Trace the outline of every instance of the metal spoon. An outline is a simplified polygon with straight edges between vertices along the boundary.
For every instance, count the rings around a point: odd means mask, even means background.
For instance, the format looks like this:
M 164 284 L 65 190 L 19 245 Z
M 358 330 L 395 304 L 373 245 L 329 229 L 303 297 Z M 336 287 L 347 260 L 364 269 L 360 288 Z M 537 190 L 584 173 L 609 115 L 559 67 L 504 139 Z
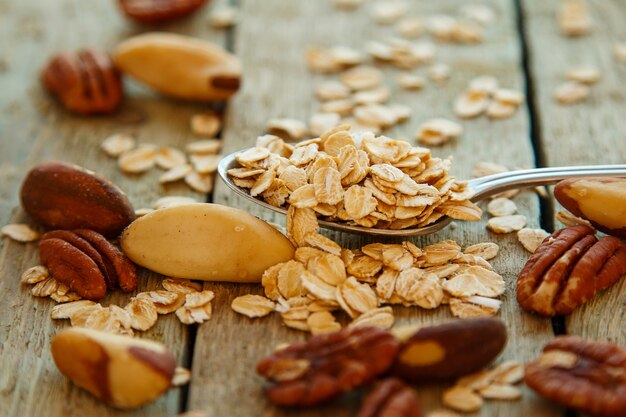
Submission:
M 475 202 L 507 190 L 553 184 L 564 179 L 580 177 L 592 177 L 609 176 L 626 178 L 626 165 L 591 165 L 589 166 L 576 166 L 541 168 L 506 172 L 469 180 L 467 185 L 476 193 L 471 201 Z M 341 231 L 361 234 L 402 237 L 424 235 L 437 232 L 449 224 L 454 219 L 443 217 L 437 221 L 425 227 L 396 230 L 377 228 L 370 228 L 351 225 L 344 223 L 319 220 L 320 227 Z M 240 167 L 235 156 L 245 151 L 238 151 L 227 156 L 221 160 L 218 166 L 218 174 L 228 187 L 243 197 L 270 210 L 286 215 L 287 209 L 274 206 L 252 196 L 245 190 L 235 185 L 227 174 L 228 169 Z

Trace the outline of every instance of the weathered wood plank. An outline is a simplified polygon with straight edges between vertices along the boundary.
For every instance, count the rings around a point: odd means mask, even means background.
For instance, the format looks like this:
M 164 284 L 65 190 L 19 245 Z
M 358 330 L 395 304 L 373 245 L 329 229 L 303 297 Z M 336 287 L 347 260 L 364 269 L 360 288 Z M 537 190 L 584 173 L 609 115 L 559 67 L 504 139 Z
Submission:
M 242 24 L 238 26 L 235 38 L 235 51 L 243 61 L 245 74 L 243 91 L 233 100 L 224 134 L 226 152 L 252 146 L 257 136 L 263 133 L 266 121 L 273 117 L 289 117 L 305 120 L 318 108 L 312 93 L 314 84 L 325 77 L 310 74 L 304 63 L 305 47 L 343 45 L 362 48 L 368 39 L 384 39 L 391 34 L 391 29 L 376 26 L 369 18 L 369 5 L 352 12 L 335 12 L 329 2 L 248 0 L 242 3 Z M 194 355 L 194 382 L 191 388 L 189 409 L 205 409 L 211 415 L 247 416 L 252 415 L 273 416 L 292 415 L 269 404 L 262 396 L 262 382 L 254 370 L 257 360 L 272 350 L 278 343 L 303 339 L 305 335 L 281 326 L 279 317 L 251 320 L 233 313 L 229 304 L 236 296 L 251 292 L 261 294 L 261 287 L 215 284 L 215 322 L 199 329 Z M 488 29 L 486 43 L 476 46 L 439 45 L 438 61 L 452 65 L 452 79 L 443 88 L 430 84 L 424 91 L 417 93 L 397 92 L 394 100 L 411 106 L 415 110 L 411 121 L 392 132 L 391 136 L 413 138 L 419 122 L 435 116 L 452 117 L 452 99 L 464 89 L 471 77 L 487 74 L 498 76 L 503 86 L 523 89 L 520 57 L 513 3 L 493 1 L 485 2 L 494 7 L 498 15 L 496 22 Z M 528 256 L 513 236 L 498 237 L 486 232 L 484 221 L 477 224 L 459 224 L 433 236 L 415 240 L 421 246 L 450 237 L 464 246 L 493 239 L 501 246 L 501 253 L 495 261 L 495 267 L 508 281 L 501 315 L 509 328 L 510 341 L 503 358 L 525 361 L 532 357 L 552 335 L 550 322 L 522 314 L 515 300 L 514 288 L 516 275 Z M 454 174 L 467 178 L 476 162 L 495 161 L 514 167 L 533 165 L 527 112 L 523 106 L 515 117 L 506 121 L 494 122 L 485 119 L 463 122 L 465 133 L 461 139 L 434 152 L 439 156 L 454 155 Z M 553 416 L 562 414 L 526 389 L 521 403 L 489 403 L 481 415 L 529 415 Z M 436 324 L 452 317 L 443 306 L 436 311 L 424 311 L 417 308 L 396 308 L 397 324 Z M 218 184 L 215 202 L 243 208 L 271 222 L 285 220 L 233 196 L 224 185 Z M 298 411 L 299 415 L 319 416 L 330 414 L 340 416 L 353 415 L 359 404 L 352 395 L 327 407 Z M 412 13 L 422 16 L 438 13 L 454 13 L 464 1 L 448 1 L 412 3 Z M 520 212 L 528 216 L 532 226 L 537 226 L 539 216 L 537 199 L 531 193 L 525 193 L 516 199 Z M 441 406 L 440 396 L 443 386 L 419 387 L 418 391 L 427 412 Z M 329 236 L 345 246 L 356 248 L 375 239 L 330 232 Z M 385 70 L 390 79 L 397 71 Z
M 623 86 L 626 75 L 625 68 L 614 60 L 612 49 L 614 44 L 626 38 L 626 29 L 623 24 L 626 14 L 623 1 L 588 1 L 595 25 L 590 36 L 579 38 L 566 38 L 559 33 L 555 18 L 558 2 L 523 1 L 528 36 L 532 75 L 536 89 L 537 108 L 542 136 L 542 145 L 548 164 L 552 166 L 569 165 L 623 163 L 626 159 L 626 142 L 624 138 L 626 102 Z M 624 303 L 626 296 L 626 280 L 622 279 L 620 283 L 574 311 L 566 320 L 566 332 L 594 339 L 609 340 L 626 345 L 626 329 L 623 324 L 626 320 L 626 309 Z M 561 83 L 567 70 L 579 66 L 589 66 L 597 68 L 602 74 L 602 81 L 592 87 L 591 95 L 586 102 L 570 106 L 557 105 L 553 98 L 554 89 Z
M 27 220 L 19 206 L 18 189 L 25 172 L 33 165 L 44 160 L 55 159 L 77 163 L 109 177 L 125 190 L 136 207 L 150 206 L 160 195 L 186 193 L 204 201 L 205 196 L 190 192 L 185 186 L 158 187 L 158 170 L 139 176 L 128 176 L 120 173 L 114 160 L 106 157 L 99 149 L 100 142 L 110 134 L 121 132 L 133 134 L 142 142 L 181 147 L 193 138 L 189 129 L 189 116 L 202 110 L 202 106 L 185 104 L 159 97 L 128 81 L 128 97 L 120 112 L 108 117 L 74 117 L 62 110 L 40 89 L 38 73 L 46 58 L 61 49 L 73 50 L 85 46 L 111 48 L 119 41 L 136 33 L 158 29 L 193 35 L 225 44 L 225 35 L 209 29 L 204 12 L 194 18 L 157 28 L 138 26 L 124 19 L 114 2 L 89 3 L 73 0 L 51 2 L 27 1 L 0 3 L 0 49 L 2 58 L 0 83 L 3 93 L 0 97 L 2 144 L 0 159 L 0 220 L 2 224 Z M 0 415 L 42 416 L 47 415 L 131 415 L 173 416 L 179 412 L 183 398 L 180 390 L 173 390 L 153 404 L 134 412 L 121 412 L 106 406 L 70 383 L 56 370 L 49 352 L 50 338 L 67 324 L 53 321 L 48 317 L 54 301 L 34 299 L 26 288 L 19 285 L 19 276 L 23 270 L 38 263 L 37 244 L 23 245 L 3 239 L 0 260 L 0 370 Z M 188 327 L 183 326 L 174 315 L 161 318 L 154 328 L 141 336 L 161 341 L 173 349 L 180 364 L 188 364 Z M 160 276 L 143 270 L 140 276 L 139 290 L 160 288 Z M 131 296 L 116 293 L 106 297 L 102 302 L 124 305 Z

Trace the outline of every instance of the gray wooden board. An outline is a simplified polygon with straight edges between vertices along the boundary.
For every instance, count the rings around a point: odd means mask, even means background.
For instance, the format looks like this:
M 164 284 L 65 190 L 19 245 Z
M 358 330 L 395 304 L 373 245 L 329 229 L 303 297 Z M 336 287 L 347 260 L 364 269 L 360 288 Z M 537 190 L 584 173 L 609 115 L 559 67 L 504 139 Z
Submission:
M 307 121 L 319 106 L 313 97 L 314 83 L 329 77 L 310 74 L 304 63 L 305 47 L 342 45 L 360 48 L 370 39 L 382 39 L 391 34 L 391 29 L 374 25 L 369 16 L 369 3 L 360 9 L 350 12 L 335 12 L 330 2 L 247 0 L 242 2 L 242 22 L 235 34 L 235 51 L 242 59 L 245 73 L 243 89 L 231 103 L 224 134 L 226 152 L 253 146 L 257 136 L 263 133 L 266 121 L 273 117 L 289 117 Z M 272 406 L 262 396 L 262 381 L 254 372 L 256 362 L 281 342 L 305 339 L 305 334 L 283 327 L 279 316 L 253 320 L 231 313 L 229 305 L 236 296 L 248 293 L 262 294 L 261 287 L 214 284 L 216 296 L 214 322 L 199 328 L 194 352 L 193 383 L 191 387 L 189 409 L 205 409 L 209 415 L 262 416 L 299 415 L 319 416 L 329 414 L 341 416 L 353 415 L 359 404 L 352 395 L 328 406 L 291 412 Z M 414 110 L 411 121 L 388 133 L 393 137 L 405 137 L 412 141 L 420 121 L 437 116 L 452 117 L 452 98 L 462 91 L 472 77 L 487 73 L 497 76 L 503 86 L 524 89 L 513 4 L 508 2 L 489 1 L 499 14 L 495 24 L 488 29 L 486 43 L 476 46 L 439 45 L 437 61 L 448 63 L 453 68 L 451 81 L 440 88 L 431 83 L 419 93 L 397 92 L 392 100 L 410 105 Z M 510 340 L 502 359 L 526 360 L 535 357 L 540 348 L 553 336 L 550 322 L 522 313 L 515 300 L 514 290 L 517 273 L 529 256 L 521 247 L 514 235 L 502 237 L 487 232 L 483 221 L 475 224 L 461 224 L 429 237 L 415 240 L 420 246 L 450 238 L 465 246 L 479 242 L 493 240 L 501 246 L 501 253 L 494 262 L 495 268 L 507 279 L 507 291 L 503 298 L 504 304 L 500 315 L 507 324 Z M 461 177 L 468 177 L 477 161 L 495 161 L 514 167 L 533 166 L 527 110 L 523 106 L 511 120 L 492 122 L 485 118 L 462 122 L 465 132 L 461 139 L 434 151 L 437 156 L 454 155 L 454 173 Z M 518 403 L 487 403 L 480 415 L 562 415 L 561 411 L 524 389 L 524 398 Z M 417 308 L 394 308 L 398 324 L 435 324 L 452 318 L 446 307 L 427 312 Z M 244 208 L 255 215 L 274 222 L 285 222 L 282 218 L 232 195 L 223 184 L 217 184 L 215 202 Z M 422 16 L 438 13 L 455 13 L 462 1 L 412 3 L 412 13 Z M 520 212 L 527 215 L 532 226 L 537 226 L 539 215 L 537 198 L 527 191 L 516 199 Z M 443 386 L 417 388 L 426 412 L 441 407 L 440 397 Z M 328 235 L 346 247 L 357 248 L 376 239 L 328 231 Z M 392 84 L 394 70 L 384 69 Z
M 556 24 L 557 2 L 523 1 L 531 64 L 531 73 L 536 89 L 537 112 L 539 116 L 542 145 L 548 164 L 552 166 L 564 165 L 605 164 L 623 164 L 626 160 L 626 98 L 623 87 L 626 77 L 626 66 L 617 62 L 613 55 L 613 45 L 626 39 L 626 29 L 623 24 L 626 18 L 626 5 L 622 0 L 596 0 L 587 2 L 595 25 L 589 37 L 569 38 L 561 35 Z M 619 283 L 576 310 L 566 320 L 567 333 L 576 334 L 592 339 L 608 340 L 626 345 L 626 304 L 626 278 Z M 599 83 L 591 87 L 591 96 L 584 102 L 569 106 L 563 106 L 556 103 L 553 97 L 554 90 L 564 79 L 565 71 L 580 66 L 596 67 L 603 75 Z
M 189 116 L 203 110 L 203 106 L 184 104 L 159 97 L 127 80 L 127 100 L 116 114 L 106 117 L 75 117 L 63 111 L 41 90 L 38 74 L 46 59 L 59 50 L 73 50 L 87 46 L 110 49 L 119 41 L 135 34 L 157 29 L 134 24 L 123 17 L 115 2 L 86 2 L 75 0 L 45 1 L 30 0 L 18 2 L 0 1 L 0 112 L 2 151 L 0 155 L 0 220 L 3 224 L 28 221 L 19 207 L 18 191 L 22 178 L 30 167 L 41 161 L 55 159 L 75 163 L 96 171 L 116 182 L 129 196 L 136 208 L 152 205 L 159 196 L 170 194 L 187 194 L 204 202 L 205 196 L 191 192 L 184 186 L 158 187 L 158 169 L 144 175 L 128 176 L 120 173 L 114 160 L 107 157 L 99 148 L 101 141 L 110 134 L 121 132 L 133 134 L 142 142 L 181 147 L 193 138 L 189 128 Z M 116 411 L 71 384 L 57 371 L 49 351 L 50 339 L 60 330 L 68 326 L 67 322 L 53 322 L 49 316 L 54 303 L 51 299 L 34 299 L 26 287 L 19 284 L 20 272 L 38 263 L 37 243 L 21 244 L 2 238 L 0 257 L 0 391 L 0 416 L 135 415 L 172 416 L 178 413 L 184 400 L 179 389 L 172 390 L 153 404 L 133 412 Z M 161 317 L 154 328 L 140 336 L 163 342 L 172 349 L 181 364 L 188 363 L 188 327 L 182 326 L 175 316 Z M 191 19 L 160 27 L 165 30 L 201 37 L 225 45 L 225 34 L 208 29 L 205 11 Z M 140 275 L 139 291 L 160 288 L 160 276 L 144 270 Z M 113 292 L 102 303 L 124 305 L 131 296 Z

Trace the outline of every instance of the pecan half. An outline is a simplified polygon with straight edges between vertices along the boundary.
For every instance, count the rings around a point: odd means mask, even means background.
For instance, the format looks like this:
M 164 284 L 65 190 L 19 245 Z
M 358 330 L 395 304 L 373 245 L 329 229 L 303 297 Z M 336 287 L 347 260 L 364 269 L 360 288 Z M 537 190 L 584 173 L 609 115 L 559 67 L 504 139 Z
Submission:
M 325 402 L 368 383 L 388 369 L 394 360 L 400 343 L 392 334 L 383 329 L 372 327 L 355 327 L 335 332 L 317 335 L 302 343 L 297 343 L 275 352 L 258 363 L 256 372 L 275 383 L 267 388 L 266 393 L 269 400 L 277 404 L 287 406 L 309 406 Z
M 82 49 L 75 54 L 61 53 L 52 57 L 43 69 L 41 76 L 44 85 L 70 111 L 81 114 L 109 113 L 116 109 L 122 100 L 123 94 L 121 79 L 110 58 L 106 53 L 92 49 Z
M 153 23 L 164 22 L 177 19 L 191 14 L 203 6 L 208 0 L 120 0 L 119 2 L 122 9 L 127 16 L 135 20 L 146 23 Z
M 41 263 L 47 267 L 54 278 L 69 287 L 82 297 L 91 300 L 98 300 L 106 295 L 106 290 L 118 287 L 127 292 L 136 289 L 137 283 L 137 275 L 134 265 L 127 259 L 125 255 L 98 233 L 90 230 L 77 230 L 73 232 L 62 230 L 57 230 L 44 234 L 41 238 L 39 245 Z
M 587 341 L 575 336 L 561 336 L 547 344 L 539 359 L 526 365 L 524 381 L 531 388 L 544 397 L 572 409 L 597 416 L 616 417 L 626 415 L 626 349 L 608 342 Z
M 545 239 L 527 262 L 519 275 L 517 285 L 517 299 L 522 308 L 546 317 L 569 314 L 578 306 L 588 301 L 598 292 L 609 287 L 618 281 L 626 272 L 626 246 L 618 239 L 609 235 L 598 240 L 594 235 L 595 231 L 587 226 L 579 225 L 557 231 Z
M 124 292 L 129 292 L 135 290 L 137 286 L 137 274 L 136 269 L 132 262 L 117 248 L 108 241 L 100 234 L 91 230 L 84 229 L 74 230 L 74 233 L 90 243 L 103 257 L 107 269 L 106 273 L 113 275 L 109 289 L 113 289 L 119 286 Z
M 406 385 L 401 380 L 394 378 L 388 378 L 378 382 L 364 398 L 357 417 L 422 417 L 422 415 L 420 403 L 413 389 Z

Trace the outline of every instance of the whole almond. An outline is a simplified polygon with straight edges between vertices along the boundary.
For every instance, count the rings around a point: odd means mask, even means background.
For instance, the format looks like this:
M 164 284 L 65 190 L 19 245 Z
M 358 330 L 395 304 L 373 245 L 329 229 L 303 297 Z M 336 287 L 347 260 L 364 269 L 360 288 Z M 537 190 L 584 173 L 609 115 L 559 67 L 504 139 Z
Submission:
M 47 227 L 55 229 L 90 229 L 109 237 L 116 237 L 135 217 L 134 210 L 126 195 L 114 184 L 109 180 L 83 168 L 62 162 L 45 162 L 34 167 L 27 175 L 22 184 L 20 194 L 22 206 L 27 213 L 37 222 Z
M 119 69 L 163 94 L 182 99 L 196 101 L 225 101 L 239 89 L 241 74 L 241 65 L 236 57 L 217 45 L 201 39 L 168 33 L 148 33 L 128 39 L 118 44 L 113 53 L 113 60 Z

